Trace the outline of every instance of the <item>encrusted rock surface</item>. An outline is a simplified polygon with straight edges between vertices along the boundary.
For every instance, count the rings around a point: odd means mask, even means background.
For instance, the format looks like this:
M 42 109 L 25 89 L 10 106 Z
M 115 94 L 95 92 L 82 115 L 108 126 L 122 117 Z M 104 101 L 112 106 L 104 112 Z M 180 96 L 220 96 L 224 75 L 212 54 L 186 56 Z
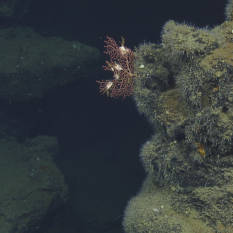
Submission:
M 30 28 L 12 27 L 0 31 L 0 49 L 1 53 L 0 62 L 0 75 L 1 79 L 0 92 L 0 97 L 12 101 L 16 100 L 27 101 L 36 98 L 40 98 L 43 96 L 44 92 L 58 85 L 73 81 L 88 75 L 93 67 L 100 57 L 100 53 L 98 49 L 85 45 L 76 41 L 64 41 L 61 37 L 46 38 L 42 37 Z
M 60 171 L 54 163 L 52 159 L 58 152 L 59 146 L 56 138 L 47 136 L 39 136 L 35 138 L 27 140 L 25 143 L 21 144 L 16 141 L 12 141 L 4 139 L 0 139 L 0 188 L 1 192 L 0 201 L 0 232 L 9 233 L 27 233 L 33 232 L 40 227 L 40 224 L 46 215 L 60 207 L 66 201 L 68 193 L 68 188 Z
M 162 45 L 144 44 L 140 46 L 136 52 L 136 69 L 137 77 L 135 81 L 134 96 L 139 112 L 145 114 L 156 131 L 155 135 L 143 145 L 140 156 L 148 176 L 137 196 L 131 199 L 125 211 L 124 224 L 125 232 L 129 233 L 158 232 L 190 233 L 203 232 L 233 232 L 233 126 L 233 64 L 232 60 L 233 36 L 232 32 L 233 21 L 227 21 L 213 29 L 201 29 L 185 24 L 179 24 L 169 20 L 165 25 L 162 34 Z M 232 20 L 233 10 L 233 1 L 231 0 L 227 8 L 228 19 Z

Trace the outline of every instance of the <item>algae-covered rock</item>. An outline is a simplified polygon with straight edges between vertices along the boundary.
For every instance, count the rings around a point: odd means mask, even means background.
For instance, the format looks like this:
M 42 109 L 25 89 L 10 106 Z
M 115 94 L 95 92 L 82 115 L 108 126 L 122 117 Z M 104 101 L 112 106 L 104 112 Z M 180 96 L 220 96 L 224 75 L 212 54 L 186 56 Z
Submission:
M 43 136 L 39 136 L 35 138 L 26 140 L 25 143 L 18 143 L 18 141 L 1 139 L 0 142 L 0 188 L 1 192 L 0 201 L 0 232 L 5 233 L 11 233 L 34 232 L 38 230 L 45 217 L 50 213 L 60 208 L 65 202 L 68 196 L 68 186 L 65 184 L 64 177 L 53 161 L 53 157 L 58 153 L 59 146 L 58 141 L 55 137 Z
M 194 56 L 208 53 L 210 51 L 218 47 L 220 43 L 215 35 L 210 31 L 206 29 L 198 29 L 192 26 L 190 26 L 184 23 L 182 24 L 178 24 L 171 20 L 166 23 L 163 30 L 162 39 L 163 43 L 163 47 L 169 49 L 172 54 L 182 56 L 180 55 L 185 55 L 192 59 Z
M 137 75 L 134 88 L 134 96 L 139 112 L 145 114 L 157 133 L 147 142 L 142 147 L 140 157 L 148 176 L 139 194 L 130 200 L 126 209 L 123 226 L 126 232 L 178 232 L 233 232 L 233 220 L 232 216 L 233 200 L 232 184 L 233 176 L 233 65 L 232 59 L 233 43 L 233 21 L 226 21 L 222 24 L 212 29 L 199 29 L 186 24 L 179 24 L 169 20 L 165 25 L 162 34 L 162 45 L 143 44 L 136 51 L 135 71 Z M 233 1 L 229 1 L 227 8 L 227 20 L 231 19 Z
M 45 92 L 59 85 L 79 79 L 90 74 L 90 68 L 97 62 L 100 57 L 100 53 L 98 49 L 85 45 L 76 41 L 65 41 L 60 37 L 46 38 L 42 37 L 30 28 L 11 27 L 0 31 L 0 49 L 1 53 L 0 64 L 0 75 L 1 79 L 0 92 L 0 97 L 11 101 L 18 100 L 27 101 L 36 98 L 41 98 Z
M 154 177 L 148 176 L 144 182 L 141 191 L 129 201 L 125 211 L 123 224 L 124 226 L 125 232 L 136 233 L 153 232 L 160 233 L 170 232 L 183 233 L 201 233 L 224 232 L 233 232 L 233 227 L 229 223 L 231 218 L 229 206 L 223 204 L 227 203 L 227 192 L 232 192 L 232 186 L 228 185 L 227 189 L 220 187 L 197 188 L 191 193 L 184 193 L 182 188 L 176 187 L 172 185 L 165 187 L 160 186 L 154 182 Z M 210 219 L 214 219 L 214 223 L 208 220 Z
M 14 13 L 15 7 L 17 1 L 15 0 L 2 0 L 0 3 L 0 17 L 4 18 L 8 18 L 9 17 Z

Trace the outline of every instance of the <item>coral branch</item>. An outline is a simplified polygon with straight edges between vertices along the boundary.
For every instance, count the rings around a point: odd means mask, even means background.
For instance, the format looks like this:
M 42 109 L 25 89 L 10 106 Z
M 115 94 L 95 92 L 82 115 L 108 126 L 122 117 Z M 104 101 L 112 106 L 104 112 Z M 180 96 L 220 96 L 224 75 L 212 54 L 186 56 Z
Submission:
M 106 49 L 105 53 L 110 56 L 110 62 L 107 61 L 107 66 L 103 66 L 105 70 L 109 70 L 113 72 L 113 79 L 109 80 L 96 81 L 100 84 L 100 92 L 107 93 L 107 96 L 113 97 L 117 98 L 121 96 L 123 99 L 128 96 L 132 95 L 133 91 L 134 78 L 135 79 L 137 74 L 134 74 L 134 56 L 133 51 L 128 48 L 124 46 L 124 40 L 122 36 L 121 47 L 118 46 L 113 38 L 107 37 L 106 46 L 104 46 Z

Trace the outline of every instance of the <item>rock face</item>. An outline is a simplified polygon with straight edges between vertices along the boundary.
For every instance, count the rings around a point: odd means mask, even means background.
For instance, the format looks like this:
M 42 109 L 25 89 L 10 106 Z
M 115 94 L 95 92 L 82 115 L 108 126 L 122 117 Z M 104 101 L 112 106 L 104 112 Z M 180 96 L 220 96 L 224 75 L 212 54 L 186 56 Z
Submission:
M 197 28 L 183 24 L 178 24 L 173 21 L 169 21 L 165 25 L 162 34 L 162 45 L 148 44 L 141 45 L 137 52 L 136 69 L 137 77 L 135 83 L 134 96 L 139 112 L 144 113 L 156 130 L 155 134 L 141 149 L 141 159 L 148 175 L 139 194 L 130 200 L 125 212 L 124 225 L 125 232 L 210 232 L 233 232 L 233 220 L 232 216 L 233 202 L 233 98 L 233 64 L 232 60 L 233 42 L 233 21 L 227 21 L 211 30 Z M 227 19 L 231 20 L 233 1 L 229 1 L 227 8 Z
M 27 101 L 36 98 L 40 98 L 43 96 L 44 92 L 58 85 L 73 81 L 79 78 L 83 78 L 87 75 L 87 71 L 91 66 L 97 62 L 100 57 L 100 53 L 98 49 L 87 46 L 76 41 L 65 41 L 61 38 L 57 37 L 51 38 L 43 38 L 32 29 L 28 28 L 13 28 L 1 30 L 0 35 L 0 49 L 1 53 L 0 68 L 1 85 L 0 86 L 0 97 L 12 101 L 16 100 Z
M 11 16 L 14 12 L 16 3 L 16 0 L 3 0 L 2 2 L 1 0 L 0 7 L 0 17 L 5 18 L 7 18 Z
M 1 192 L 0 203 L 0 232 L 9 233 L 33 232 L 40 227 L 40 224 L 45 216 L 52 211 L 58 208 L 67 200 L 68 188 L 64 181 L 64 177 L 53 162 L 51 157 L 58 153 L 58 143 L 57 138 L 45 136 L 39 136 L 34 139 L 27 140 L 23 145 L 15 141 L 10 141 L 3 139 L 0 140 L 0 188 Z
M 2 20 L 2 25 L 1 23 L 2 28 L 5 26 L 3 26 L 6 22 L 6 26 L 8 23 L 12 26 L 12 21 L 14 25 L 17 21 L 18 22 L 21 20 L 28 14 L 30 5 L 32 1 L 33 0 L 1 0 L 0 3 L 0 17 Z

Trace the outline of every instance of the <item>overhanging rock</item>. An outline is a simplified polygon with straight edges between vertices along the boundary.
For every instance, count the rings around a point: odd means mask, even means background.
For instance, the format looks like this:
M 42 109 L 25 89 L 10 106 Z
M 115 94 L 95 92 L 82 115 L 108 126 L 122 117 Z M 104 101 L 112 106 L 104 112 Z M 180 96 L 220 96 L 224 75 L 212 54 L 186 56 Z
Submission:
M 46 38 L 42 37 L 30 28 L 22 28 L 18 27 L 6 29 L 0 31 L 0 49 L 1 53 L 0 60 L 0 97 L 12 101 L 16 100 L 27 101 L 36 98 L 41 98 L 45 91 L 55 87 L 55 86 L 64 84 L 87 76 L 87 72 L 91 70 L 93 65 L 97 62 L 100 57 L 100 53 L 98 49 L 85 45 L 76 41 L 64 41 L 61 37 Z

